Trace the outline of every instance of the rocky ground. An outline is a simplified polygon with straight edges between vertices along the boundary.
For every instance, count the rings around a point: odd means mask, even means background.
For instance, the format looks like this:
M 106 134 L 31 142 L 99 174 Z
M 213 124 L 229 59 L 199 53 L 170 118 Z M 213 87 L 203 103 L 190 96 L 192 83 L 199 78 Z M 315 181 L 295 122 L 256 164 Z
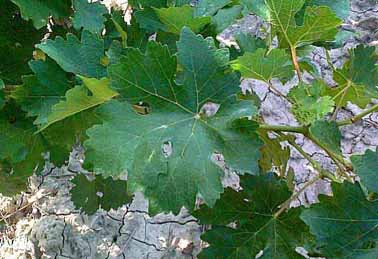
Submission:
M 47 162 L 41 176 L 33 176 L 30 180 L 30 192 L 14 197 L 0 197 L 0 211 L 5 217 L 5 223 L 0 232 L 0 258 L 8 259 L 19 258 L 91 258 L 128 258 L 194 258 L 203 245 L 200 240 L 200 235 L 203 229 L 192 216 L 183 210 L 178 216 L 161 214 L 151 218 L 147 213 L 148 205 L 141 194 L 137 194 L 133 202 L 110 212 L 99 210 L 92 216 L 88 216 L 75 209 L 71 201 L 69 191 L 72 186 L 70 180 L 78 172 L 82 171 L 83 151 L 78 145 L 73 151 L 67 165 L 58 168 Z M 342 47 L 331 52 L 331 57 L 335 66 L 341 66 L 348 54 L 347 49 L 361 42 L 372 45 L 378 45 L 378 4 L 372 0 L 353 0 L 350 17 L 346 20 L 342 29 L 356 33 L 346 40 Z M 362 153 L 369 148 L 374 150 L 378 145 L 378 114 L 373 114 L 360 122 L 342 129 L 343 138 L 342 143 L 343 153 L 347 156 L 353 153 Z M 295 119 L 289 112 L 290 106 L 285 99 L 270 92 L 266 85 L 253 80 L 244 80 L 242 87 L 246 89 L 253 89 L 262 100 L 261 113 L 267 123 L 275 124 L 296 125 Z M 265 25 L 254 16 L 249 16 L 227 29 L 220 37 L 225 44 L 234 44 L 233 35 L 239 32 L 244 32 L 261 35 L 260 27 Z M 296 188 L 299 188 L 312 177 L 314 171 L 303 157 L 293 150 L 289 165 L 295 172 Z M 319 193 L 330 193 L 329 183 L 320 181 L 310 187 L 293 205 L 306 205 L 316 202 Z M 331 71 L 325 59 L 324 51 L 317 47 L 309 56 L 315 63 L 319 73 L 329 84 L 333 85 Z M 332 169 L 333 165 L 325 153 L 303 138 L 298 138 L 298 144 L 325 167 Z M 350 104 L 345 110 L 340 111 L 338 117 L 342 119 L 360 113 L 360 108 Z M 236 174 L 227 170 L 224 185 L 238 187 L 238 178 Z M 273 84 L 284 93 L 288 93 L 296 78 L 284 85 L 277 82 Z M 109 4 L 117 1 L 105 1 Z M 312 80 L 308 75 L 305 80 Z

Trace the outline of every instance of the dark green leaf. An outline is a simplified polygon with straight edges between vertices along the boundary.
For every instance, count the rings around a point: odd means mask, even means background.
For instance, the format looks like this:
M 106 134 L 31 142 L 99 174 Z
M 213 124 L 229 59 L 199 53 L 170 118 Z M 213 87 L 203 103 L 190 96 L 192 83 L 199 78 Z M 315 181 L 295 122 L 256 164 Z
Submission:
M 216 203 L 212 210 L 202 205 L 200 210 L 195 212 L 195 216 L 199 218 L 201 223 L 214 225 L 211 230 L 202 235 L 202 239 L 210 244 L 210 247 L 204 249 L 199 256 L 199 258 L 234 258 L 234 259 L 255 258 L 262 250 L 263 254 L 258 258 L 281 259 L 285 259 L 303 258 L 295 251 L 296 247 L 302 246 L 312 239 L 307 227 L 299 218 L 300 212 L 299 208 L 291 209 L 286 213 L 282 214 L 276 218 L 274 215 L 280 205 L 291 196 L 286 183 L 271 173 L 263 176 L 242 176 L 241 181 L 242 191 L 238 192 L 228 189 Z M 226 226 L 231 223 L 235 223 L 237 227 L 233 228 Z
M 342 184 L 332 183 L 333 196 L 331 197 L 322 195 L 319 197 L 320 203 L 313 205 L 308 209 L 304 209 L 300 217 L 310 228 L 311 233 L 315 235 L 317 239 L 317 247 L 326 258 L 335 259 L 376 258 L 368 256 L 377 255 L 376 249 L 369 249 L 371 244 L 378 241 L 378 232 L 377 228 L 378 222 L 378 201 L 372 202 L 367 200 L 359 185 L 346 182 Z
M 105 210 L 116 209 L 122 206 L 131 202 L 133 197 L 128 193 L 127 188 L 127 182 L 120 180 L 114 180 L 111 178 L 104 178 L 101 176 L 96 176 L 93 181 L 88 180 L 86 176 L 82 174 L 78 174 L 71 182 L 75 185 L 71 190 L 71 194 L 72 200 L 76 207 L 81 209 L 89 215 L 93 214 L 100 208 Z
M 336 153 L 341 153 L 341 148 L 340 150 L 341 142 L 341 133 L 338 126 L 336 122 L 332 121 L 328 121 L 320 120 L 314 122 L 309 129 L 313 137 L 314 137 L 320 142 L 325 145 L 331 150 Z

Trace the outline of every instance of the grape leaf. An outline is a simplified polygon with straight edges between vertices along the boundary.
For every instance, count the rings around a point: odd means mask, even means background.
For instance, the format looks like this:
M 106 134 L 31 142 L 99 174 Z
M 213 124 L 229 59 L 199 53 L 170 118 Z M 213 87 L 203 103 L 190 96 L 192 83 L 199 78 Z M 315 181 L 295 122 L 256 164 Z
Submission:
M 296 247 L 302 246 L 312 239 L 307 227 L 299 218 L 300 212 L 299 208 L 290 209 L 287 213 L 283 213 L 275 219 L 274 214 L 280 205 L 291 196 L 285 181 L 279 180 L 277 176 L 271 173 L 270 174 L 258 176 L 242 176 L 241 181 L 242 191 L 236 192 L 228 188 L 212 209 L 201 206 L 200 210 L 194 213 L 195 217 L 199 218 L 201 224 L 212 224 L 213 226 L 211 230 L 202 235 L 202 239 L 210 244 L 210 247 L 204 249 L 198 258 L 255 258 L 260 251 L 264 252 L 259 258 L 289 259 L 304 258 L 295 251 Z M 235 223 L 237 227 L 233 228 L 226 226 L 231 223 Z
M 48 115 L 46 123 L 43 124 L 40 130 L 41 131 L 45 129 L 51 125 L 57 122 L 81 112 L 85 111 L 108 101 L 119 94 L 109 88 L 109 80 L 105 78 L 98 80 L 97 79 L 81 77 L 83 81 L 84 85 L 74 87 L 74 88 L 67 91 L 65 100 L 63 100 L 51 107 L 51 111 Z
M 296 20 L 298 24 L 303 24 L 303 18 L 305 11 L 308 6 L 327 6 L 331 8 L 336 14 L 339 18 L 344 19 L 348 17 L 349 16 L 350 8 L 350 0 L 335 0 L 331 1 L 325 0 L 306 0 L 302 8 L 296 15 Z
M 235 70 L 240 71 L 242 77 L 247 78 L 252 78 L 266 82 L 269 82 L 272 78 L 277 78 L 283 81 L 287 81 L 294 75 L 293 71 L 293 67 L 290 61 L 290 57 L 286 53 L 284 50 L 278 49 L 274 49 L 267 55 L 265 49 L 258 49 L 252 53 L 247 52 L 232 63 L 231 67 Z
M 131 202 L 133 197 L 128 193 L 127 188 L 127 181 L 119 180 L 114 180 L 111 178 L 104 178 L 101 176 L 96 176 L 94 180 L 90 181 L 84 174 L 78 174 L 71 182 L 75 185 L 70 191 L 73 202 L 77 208 L 80 208 L 88 214 L 90 215 L 95 213 L 100 207 L 105 210 L 116 209 L 123 205 Z
M 82 28 L 91 32 L 96 33 L 100 33 L 104 29 L 104 25 L 105 19 L 104 15 L 108 13 L 108 11 L 104 5 L 98 2 L 90 3 L 86 0 L 73 0 L 73 6 L 75 10 L 75 13 L 73 17 L 73 25 L 75 29 L 79 30 Z
M 210 17 L 195 17 L 193 8 L 187 5 L 179 7 L 174 7 L 155 9 L 155 11 L 160 20 L 165 26 L 164 30 L 171 33 L 179 34 L 184 26 L 189 27 L 193 31 L 197 33 L 212 21 Z
M 269 11 L 265 3 L 265 0 L 240 0 L 240 2 L 245 8 L 247 10 L 266 20 L 270 19 L 269 18 Z
M 242 5 L 235 5 L 228 8 L 225 8 L 218 11 L 216 15 L 212 17 L 212 24 L 215 26 L 217 34 L 222 32 L 227 28 L 234 23 L 236 19 L 240 18 L 242 9 Z
M 301 124 L 307 125 L 317 120 L 321 120 L 327 114 L 333 111 L 334 103 L 331 97 L 327 96 L 326 92 L 328 88 L 322 81 L 316 81 L 311 84 L 313 85 L 308 85 L 301 83 L 297 86 L 291 89 L 287 97 L 292 101 L 293 105 L 291 109 L 296 118 Z
M 162 210 L 178 212 L 184 206 L 191 210 L 194 206 L 196 196 L 198 192 L 208 204 L 212 205 L 219 196 L 223 189 L 220 182 L 221 170 L 212 162 L 211 157 L 214 152 L 221 152 L 230 166 L 243 172 L 257 173 L 260 141 L 255 133 L 256 125 L 240 119 L 256 114 L 257 110 L 251 101 L 237 101 L 235 94 L 238 90 L 239 81 L 238 76 L 228 69 L 228 54 L 222 49 L 216 49 L 213 42 L 196 35 L 187 28 L 183 28 L 178 46 L 178 59 L 181 72 L 174 78 L 177 67 L 175 57 L 170 55 L 168 49 L 155 42 L 149 42 L 146 53 L 142 54 L 137 50 L 130 48 L 121 58 L 121 62 L 109 68 L 109 75 L 112 81 L 112 87 L 133 104 L 142 101 L 148 104 L 151 112 L 146 115 L 137 114 L 129 103 L 113 101 L 99 109 L 99 116 L 104 119 L 103 125 L 98 125 L 87 131 L 90 139 L 84 143 L 88 151 L 87 158 L 94 166 L 94 170 L 105 175 L 117 175 L 127 169 L 129 173 L 129 187 L 133 190 L 142 189 L 150 201 L 150 212 L 156 213 Z M 208 101 L 220 104 L 220 108 L 214 116 L 208 117 L 200 110 Z M 164 146 L 171 146 L 172 150 L 164 153 Z M 112 139 L 107 137 L 112 131 Z M 240 154 L 249 154 L 241 157 Z
M 261 39 L 253 36 L 253 35 L 245 33 L 239 33 L 234 36 L 237 43 L 243 55 L 246 52 L 254 52 L 258 49 L 266 49 L 267 46 L 266 46 L 265 42 Z
M 290 158 L 290 151 L 289 147 L 282 147 L 280 143 L 283 142 L 278 138 L 273 139 L 269 137 L 267 132 L 260 132 L 259 136 L 263 140 L 264 144 L 261 149 L 261 157 L 259 163 L 262 171 L 267 172 L 271 171 L 273 165 L 280 173 L 280 175 L 284 175 L 286 171 L 289 158 Z
M 356 155 L 351 157 L 351 160 L 356 173 L 359 176 L 362 183 L 370 192 L 373 192 L 378 193 L 378 153 L 370 150 L 367 150 L 365 154 L 363 155 Z
M 128 1 L 131 6 L 134 7 L 138 8 L 141 7 L 143 8 L 154 7 L 158 8 L 165 7 L 167 3 L 167 0 L 132 0 Z
M 54 41 L 49 39 L 42 43 L 37 45 L 37 48 L 39 48 L 59 64 L 65 71 L 89 77 L 94 77 L 98 79 L 106 76 L 106 69 L 101 60 L 104 58 L 104 43 L 102 39 L 100 39 L 99 35 L 93 34 L 88 31 L 82 31 L 81 42 L 72 34 L 67 34 L 67 38 L 66 42 L 62 37 L 58 36 Z
M 30 72 L 27 62 L 32 58 L 32 53 L 34 49 L 34 45 L 39 42 L 47 31 L 46 29 L 36 30 L 31 23 L 23 20 L 18 12 L 17 6 L 8 0 L 0 0 L 0 4 L 1 8 L 0 13 L 0 77 L 4 82 L 6 84 L 16 84 L 21 83 L 21 76 Z
M 324 144 L 331 150 L 336 153 L 341 153 L 340 147 L 341 145 L 341 137 L 342 139 L 341 133 L 337 124 L 335 121 L 330 121 L 320 120 L 314 122 L 309 129 L 309 130 L 313 137 L 314 137 L 320 142 Z
M 2 118 L 0 118 L 0 179 L 0 190 L 3 195 L 13 195 L 18 193 L 21 191 L 26 189 L 27 183 L 27 178 L 32 175 L 35 168 L 43 166 L 43 161 L 42 152 L 46 151 L 41 138 L 42 137 L 33 135 L 34 129 L 33 124 L 23 123 L 19 123 L 16 125 L 11 124 Z
M 369 104 L 372 98 L 378 98 L 378 92 L 377 84 L 378 76 L 378 68 L 377 66 L 378 56 L 375 52 L 375 47 L 364 47 L 362 44 L 357 47 L 350 50 L 350 60 L 347 61 L 342 68 L 334 71 L 334 80 L 338 83 L 338 87 L 329 89 L 325 94 L 332 96 L 338 107 L 345 107 L 349 101 L 364 109 L 368 103 Z
M 17 88 L 13 91 L 12 96 L 21 106 L 24 111 L 27 112 L 27 116 L 33 117 L 37 117 L 34 122 L 36 124 L 42 124 L 47 123 L 47 117 L 53 105 L 54 105 L 64 98 L 65 92 L 72 86 L 66 74 L 56 63 L 49 59 L 45 61 L 39 60 L 33 60 L 29 62 L 29 66 L 34 73 L 34 75 L 26 76 L 23 77 L 23 85 Z
M 231 3 L 231 0 L 200 0 L 196 6 L 195 5 L 195 10 L 194 14 L 196 17 L 207 16 L 212 16 L 216 14 L 219 10 Z
M 274 34 L 278 35 L 279 42 L 281 47 L 289 47 L 294 49 L 297 47 L 319 41 L 328 41 L 333 40 L 337 32 L 337 28 L 342 22 L 330 8 L 326 6 L 308 6 L 305 11 L 303 25 L 297 25 L 295 19 L 295 15 L 303 6 L 306 0 L 265 0 L 270 13 L 270 21 Z
M 347 181 L 342 184 L 332 183 L 333 197 L 326 196 L 322 195 L 319 197 L 320 203 L 312 205 L 309 209 L 304 209 L 300 217 L 310 228 L 311 233 L 315 235 L 317 239 L 317 247 L 325 257 L 330 259 L 337 258 L 349 259 L 356 258 L 373 258 L 371 257 L 362 257 L 370 255 L 376 254 L 376 249 L 368 249 L 372 242 L 376 243 L 378 240 L 378 232 L 377 228 L 378 222 L 378 201 L 371 202 L 367 200 L 358 183 L 352 184 Z
M 35 27 L 39 29 L 47 25 L 48 23 L 49 15 L 56 19 L 61 18 L 69 16 L 71 9 L 71 0 L 13 0 L 11 1 L 18 5 L 21 11 L 21 14 L 24 19 L 27 20 L 31 19 Z

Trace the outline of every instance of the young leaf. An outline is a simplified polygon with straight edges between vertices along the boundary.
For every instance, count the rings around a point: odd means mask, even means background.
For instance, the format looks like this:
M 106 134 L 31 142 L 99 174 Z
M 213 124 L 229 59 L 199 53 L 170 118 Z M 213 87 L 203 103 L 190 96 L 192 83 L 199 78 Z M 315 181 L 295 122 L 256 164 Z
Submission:
M 32 53 L 34 49 L 34 45 L 40 41 L 47 32 L 46 29 L 36 30 L 31 23 L 23 20 L 19 14 L 17 6 L 8 0 L 0 0 L 1 11 L 0 18 L 0 79 L 2 79 L 5 84 L 17 84 L 21 83 L 21 76 L 30 73 L 30 69 L 27 63 L 32 57 Z
M 36 0 L 11 0 L 19 6 L 21 13 L 22 17 L 26 20 L 32 19 L 35 28 L 39 29 L 47 25 L 50 16 L 56 19 L 63 18 L 69 16 L 71 8 L 71 0 L 50 0 L 46 1 Z
M 309 129 L 312 136 L 316 138 L 321 143 L 326 145 L 329 149 L 336 153 L 340 154 L 341 152 L 341 133 L 338 126 L 336 122 L 332 121 L 319 120 L 314 122 Z
M 283 81 L 287 81 L 294 75 L 293 71 L 293 67 L 290 61 L 290 57 L 286 53 L 284 50 L 278 49 L 274 49 L 266 56 L 266 49 L 257 49 L 255 52 L 251 53 L 248 52 L 234 61 L 233 61 L 231 66 L 233 69 L 241 72 L 242 77 L 247 78 L 252 78 L 266 82 L 269 82 L 272 78 L 277 78 Z
M 104 42 L 98 35 L 90 33 L 89 31 L 82 31 L 81 42 L 72 34 L 67 34 L 67 38 L 66 42 L 63 38 L 59 36 L 54 40 L 49 39 L 42 43 L 37 45 L 37 48 L 39 48 L 58 63 L 65 71 L 88 77 L 94 77 L 98 79 L 106 76 L 106 69 L 101 62 L 104 56 Z
M 270 23 L 272 24 L 273 34 L 277 34 L 279 41 L 281 47 L 289 47 L 293 49 L 297 48 L 297 47 L 313 43 L 319 41 L 326 41 L 333 40 L 337 32 L 337 28 L 342 22 L 330 8 L 326 6 L 308 6 L 305 11 L 303 25 L 297 25 L 295 19 L 295 15 L 303 6 L 306 0 L 265 0 L 270 13 Z
M 335 0 L 331 1 L 325 0 L 306 0 L 304 5 L 300 12 L 297 13 L 296 18 L 297 23 L 302 24 L 303 24 L 303 16 L 307 7 L 310 6 L 327 6 L 331 8 L 336 14 L 339 18 L 344 19 L 348 17 L 349 16 L 350 8 L 350 0 Z
M 299 122 L 304 125 L 310 124 L 315 121 L 323 119 L 325 115 L 333 111 L 334 103 L 330 96 L 326 96 L 326 92 L 328 87 L 321 81 L 315 81 L 312 85 L 308 85 L 301 83 L 297 86 L 291 89 L 288 95 L 293 104 L 291 111 Z
M 372 98 L 378 98 L 378 89 L 377 85 L 378 77 L 378 69 L 377 64 L 378 60 L 378 56 L 375 52 L 375 47 L 365 47 L 360 45 L 354 49 L 350 50 L 350 60 L 346 62 L 342 68 L 334 71 L 334 80 L 338 83 L 338 87 L 329 89 L 325 94 L 332 96 L 338 107 L 345 107 L 348 101 L 357 104 L 359 107 L 364 108 L 369 104 Z
M 378 153 L 370 150 L 367 150 L 365 154 L 363 155 L 356 155 L 351 157 L 351 160 L 353 164 L 355 171 L 360 178 L 363 185 L 371 192 L 373 192 L 378 193 Z
M 93 181 L 88 180 L 86 176 L 82 174 L 78 174 L 71 182 L 75 185 L 70 191 L 73 202 L 77 208 L 81 208 L 83 211 L 90 215 L 95 213 L 100 207 L 105 210 L 116 209 L 123 205 L 131 202 L 133 197 L 128 193 L 127 188 L 127 182 L 120 180 L 114 180 L 111 178 L 104 178 L 101 176 L 96 176 Z
M 26 76 L 23 77 L 23 85 L 17 88 L 13 91 L 12 96 L 21 106 L 28 116 L 33 117 L 37 117 L 34 122 L 34 124 L 42 124 L 47 123 L 47 117 L 51 110 L 51 107 L 64 98 L 65 93 L 71 86 L 66 73 L 54 62 L 50 58 L 45 61 L 39 60 L 33 60 L 29 62 L 29 66 L 34 73 L 34 75 Z
M 171 56 L 167 48 L 155 42 L 149 42 L 145 55 L 134 49 L 128 49 L 118 64 L 111 66 L 109 70 L 113 88 L 117 89 L 123 97 L 133 104 L 143 101 L 150 107 L 150 113 L 146 115 L 136 113 L 130 104 L 123 102 L 111 102 L 100 109 L 98 115 L 104 119 L 103 124 L 94 127 L 87 132 L 90 139 L 84 143 L 88 150 L 87 158 L 94 166 L 94 171 L 108 175 L 116 175 L 125 170 L 129 170 L 129 187 L 133 190 L 142 189 L 150 200 L 150 209 L 152 213 L 171 210 L 177 213 L 183 205 L 190 210 L 194 208 L 195 198 L 198 192 L 208 204 L 212 205 L 223 190 L 219 179 L 223 172 L 212 162 L 211 157 L 214 152 L 221 152 L 231 167 L 252 173 L 257 172 L 258 149 L 261 144 L 254 132 L 258 125 L 240 119 L 256 114 L 257 110 L 251 101 L 238 101 L 235 95 L 238 90 L 239 78 L 228 67 L 228 54 L 222 49 L 216 49 L 210 39 L 206 40 L 192 32 L 187 28 L 183 28 L 178 46 L 178 59 L 181 71 L 174 80 L 177 67 L 175 57 Z M 219 103 L 220 107 L 214 116 L 207 117 L 202 109 L 207 102 Z M 171 147 L 169 152 L 164 151 L 166 146 Z M 108 137 L 111 131 L 112 138 Z
M 78 86 L 74 88 L 67 91 L 65 100 L 63 100 L 51 107 L 51 111 L 48 115 L 46 122 L 42 126 L 41 131 L 53 124 L 64 119 L 97 106 L 106 102 L 119 94 L 109 88 L 109 80 L 105 78 L 100 80 L 82 77 L 81 78 L 83 81 L 84 85 Z
M 300 212 L 299 208 L 291 209 L 286 213 L 282 214 L 276 218 L 274 215 L 280 205 L 291 196 L 286 183 L 273 174 L 269 174 L 260 176 L 242 176 L 241 181 L 242 191 L 238 192 L 228 189 L 225 192 L 212 209 L 201 206 L 200 210 L 193 213 L 199 219 L 201 224 L 212 224 L 213 228 L 201 236 L 202 239 L 210 244 L 210 247 L 204 249 L 199 256 L 199 258 L 255 258 L 260 251 L 264 251 L 260 258 L 285 259 L 303 258 L 295 250 L 297 246 L 302 246 L 312 239 L 307 227 L 299 218 Z M 236 223 L 236 228 L 226 226 L 231 223 Z
M 333 196 L 331 197 L 322 195 L 319 197 L 320 203 L 314 204 L 308 209 L 304 209 L 300 217 L 310 228 L 311 233 L 315 235 L 317 239 L 317 247 L 325 258 L 345 259 L 360 258 L 375 258 L 369 256 L 377 254 L 376 249 L 369 249 L 370 244 L 378 242 L 378 232 L 377 228 L 378 220 L 378 201 L 371 202 L 367 200 L 358 183 L 352 184 L 346 181 L 342 184 L 332 183 Z
M 187 5 L 180 7 L 172 7 L 168 8 L 154 9 L 157 15 L 161 21 L 165 26 L 165 31 L 176 34 L 180 34 L 181 31 L 184 26 L 189 27 L 193 32 L 197 33 L 212 21 L 210 17 L 195 17 L 193 8 Z
M 73 25 L 75 29 L 79 30 L 82 28 L 91 32 L 96 33 L 100 33 L 104 29 L 104 25 L 105 19 L 104 15 L 108 13 L 106 7 L 102 4 L 98 2 L 90 3 L 86 0 L 73 0 L 73 6 L 75 10 L 75 13 L 73 17 Z

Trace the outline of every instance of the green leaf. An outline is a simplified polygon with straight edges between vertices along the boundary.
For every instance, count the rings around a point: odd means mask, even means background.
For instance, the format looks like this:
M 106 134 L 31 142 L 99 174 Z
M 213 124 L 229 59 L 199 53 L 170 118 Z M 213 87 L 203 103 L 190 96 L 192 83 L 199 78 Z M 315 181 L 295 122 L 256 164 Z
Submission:
M 283 142 L 278 138 L 273 138 L 275 139 L 270 138 L 267 132 L 260 132 L 259 136 L 263 140 L 264 144 L 261 149 L 261 157 L 259 163 L 261 168 L 263 172 L 271 172 L 273 165 L 281 175 L 285 175 L 289 158 L 290 158 L 290 147 L 282 147 L 280 143 Z
M 47 123 L 47 117 L 51 110 L 51 107 L 64 98 L 65 92 L 72 86 L 66 74 L 56 63 L 49 59 L 45 61 L 39 60 L 33 60 L 28 63 L 35 75 L 25 76 L 23 78 L 23 86 L 16 88 L 12 95 L 21 106 L 24 111 L 27 112 L 27 116 L 33 117 L 37 117 L 34 122 L 36 124 L 42 124 Z
M 289 98 L 293 104 L 291 110 L 295 117 L 301 124 L 306 125 L 310 124 L 315 121 L 323 119 L 325 115 L 333 111 L 334 101 L 328 96 L 326 96 L 326 92 L 328 88 L 322 81 L 315 81 L 311 85 L 307 85 L 302 83 L 295 87 L 291 89 L 288 95 Z
M 44 162 L 43 159 L 42 154 L 45 150 L 41 136 L 37 136 L 33 135 L 34 129 L 33 125 L 28 123 L 15 125 L 11 124 L 2 118 L 0 118 L 0 179 L 0 192 L 4 195 L 11 196 L 25 190 L 27 185 L 27 178 L 31 176 L 37 166 L 42 167 Z
M 356 155 L 351 157 L 351 160 L 353 164 L 355 171 L 360 178 L 362 184 L 371 192 L 373 192 L 378 193 L 378 153 L 370 150 L 367 150 L 365 154 L 363 155 Z
M 206 207 L 202 205 L 199 211 L 195 211 L 195 216 L 199 219 L 201 224 L 212 224 L 213 226 L 211 230 L 202 235 L 202 239 L 210 244 L 210 247 L 204 249 L 198 258 L 255 258 L 262 250 L 263 252 L 260 258 L 279 259 L 288 258 L 286 259 L 304 258 L 294 250 L 300 246 L 304 246 L 312 237 L 308 231 L 307 227 L 299 218 L 300 212 L 299 208 L 290 209 L 287 213 L 283 213 L 276 218 L 274 215 L 281 204 L 290 198 L 291 194 L 288 189 L 285 181 L 279 180 L 277 176 L 272 173 L 260 176 L 245 176 L 241 178 L 242 191 L 237 192 L 228 188 L 212 209 Z M 236 227 L 233 228 L 226 226 L 231 223 L 235 223 Z
M 378 232 L 377 228 L 378 220 L 378 201 L 371 202 L 367 200 L 363 192 L 358 184 L 352 184 L 346 181 L 342 184 L 332 183 L 333 196 L 331 197 L 322 195 L 319 197 L 320 203 L 314 204 L 308 209 L 304 209 L 300 217 L 310 228 L 311 233 L 315 235 L 317 239 L 317 247 L 324 257 L 332 259 L 376 258 L 368 256 L 376 254 L 376 249 L 369 249 L 370 245 L 378 241 Z
M 236 5 L 231 7 L 219 10 L 216 15 L 212 17 L 212 23 L 215 27 L 217 33 L 221 33 L 223 31 L 235 22 L 236 19 L 240 18 L 242 9 L 242 5 Z
M 0 0 L 1 11 L 0 18 L 0 79 L 2 79 L 5 84 L 17 84 L 21 83 L 21 76 L 30 73 L 28 62 L 32 57 L 32 53 L 34 49 L 34 45 L 40 41 L 47 32 L 46 29 L 36 30 L 31 23 L 23 20 L 20 16 L 17 6 L 8 0 Z
M 43 124 L 40 130 L 41 131 L 45 129 L 51 125 L 57 122 L 65 119 L 76 114 L 87 110 L 95 107 L 108 101 L 119 94 L 109 88 L 109 80 L 105 78 L 98 80 L 97 79 L 81 77 L 83 81 L 84 85 L 78 86 L 74 88 L 67 91 L 65 100 L 63 100 L 51 107 L 51 111 L 48 115 L 46 123 Z
M 66 42 L 62 37 L 57 36 L 55 40 L 49 39 L 42 43 L 36 46 L 53 59 L 66 71 L 88 77 L 94 77 L 98 79 L 106 76 L 106 69 L 101 62 L 104 56 L 104 45 L 103 41 L 98 35 L 90 33 L 89 31 L 82 31 L 81 42 L 72 34 L 67 34 L 67 38 Z
M 165 31 L 177 34 L 181 34 L 180 33 L 183 27 L 189 27 L 192 31 L 197 32 L 201 31 L 205 26 L 211 22 L 211 17 L 194 17 L 194 10 L 191 6 L 185 5 L 186 6 L 155 9 L 157 15 L 161 21 L 165 26 Z
M 64 18 L 70 15 L 71 7 L 71 0 L 13 0 L 11 1 L 19 6 L 21 13 L 22 17 L 26 20 L 32 19 L 34 26 L 38 29 L 42 28 L 48 24 L 49 17 L 51 16 L 55 19 Z
M 104 23 L 106 19 L 105 19 L 104 15 L 108 13 L 108 11 L 104 5 L 99 2 L 90 3 L 86 0 L 73 0 L 73 6 L 75 10 L 75 13 L 73 17 L 73 25 L 76 30 L 80 30 L 82 28 L 91 32 L 96 33 L 101 33 L 104 28 Z
M 290 47 L 295 49 L 297 47 L 310 44 L 319 41 L 328 41 L 333 40 L 337 32 L 337 28 L 342 22 L 330 8 L 326 6 L 308 6 L 305 11 L 303 25 L 297 25 L 295 19 L 295 15 L 303 6 L 306 0 L 265 0 L 270 13 L 270 23 L 272 24 L 273 34 L 277 34 L 279 41 L 281 47 Z
M 133 198 L 127 191 L 127 182 L 120 180 L 114 180 L 111 178 L 104 178 L 101 176 L 96 176 L 94 180 L 90 181 L 84 174 L 78 174 L 71 182 L 75 185 L 70 191 L 73 202 L 77 208 L 80 208 L 88 214 L 91 215 L 95 213 L 100 207 L 105 210 L 116 209 L 123 205 L 131 202 Z
M 341 137 L 342 139 L 341 133 L 337 124 L 335 121 L 328 121 L 320 120 L 314 122 L 309 129 L 310 133 L 314 137 L 320 142 L 324 144 L 331 150 L 336 153 L 340 154 L 341 152 Z
M 268 20 L 269 18 L 269 10 L 266 5 L 265 2 L 265 0 L 240 0 L 240 2 L 248 11 L 253 13 L 262 18 L 265 20 Z
M 375 52 L 375 47 L 365 47 L 360 45 L 354 49 L 350 50 L 350 60 L 347 61 L 342 68 L 334 71 L 334 80 L 338 83 L 338 87 L 329 89 L 326 94 L 332 96 L 338 107 L 345 107 L 349 101 L 364 109 L 368 103 L 369 104 L 372 98 L 378 98 L 378 92 L 377 84 L 378 76 L 378 69 L 377 65 L 378 60 L 378 56 Z
M 200 0 L 196 6 L 195 7 L 195 11 L 194 15 L 197 17 L 206 16 L 212 16 L 216 14 L 219 10 L 231 3 L 231 0 Z
M 99 109 L 99 115 L 104 121 L 102 125 L 95 126 L 87 132 L 90 139 L 85 142 L 87 160 L 92 163 L 95 171 L 107 175 L 115 176 L 124 171 L 129 170 L 129 187 L 133 190 L 143 190 L 150 201 L 150 210 L 153 214 L 162 211 L 172 211 L 176 213 L 184 206 L 190 210 L 194 208 L 196 195 L 200 194 L 207 204 L 213 205 L 223 189 L 220 181 L 221 169 L 213 163 L 211 157 L 214 152 L 221 152 L 230 166 L 243 172 L 256 173 L 258 169 L 259 148 L 261 144 L 255 132 L 257 125 L 244 118 L 258 113 L 256 107 L 249 101 L 238 101 L 235 95 L 238 91 L 239 77 L 228 68 L 228 53 L 223 49 L 216 49 L 211 39 L 204 39 L 184 27 L 178 46 L 178 57 L 180 73 L 176 71 L 177 67 L 175 57 L 170 55 L 168 48 L 150 40 L 145 55 L 130 47 L 121 58 L 119 63 L 109 68 L 109 75 L 112 81 L 112 87 L 132 104 L 143 102 L 149 107 L 150 114 L 138 114 L 129 103 L 113 101 Z M 215 115 L 209 117 L 201 110 L 207 102 L 219 103 L 220 107 Z M 166 147 L 171 147 L 171 151 L 165 152 Z M 108 137 L 111 132 L 112 138 Z
M 296 16 L 296 20 L 298 24 L 303 24 L 303 18 L 305 11 L 308 6 L 327 6 L 331 8 L 336 14 L 339 18 L 344 19 L 348 17 L 349 16 L 350 8 L 350 0 L 335 0 L 331 1 L 325 0 L 306 0 L 306 1 L 303 7 L 300 12 L 298 12 Z
M 266 49 L 267 47 L 265 43 L 262 39 L 253 36 L 253 35 L 245 33 L 239 33 L 235 35 L 235 39 L 243 55 L 246 52 L 250 52 L 252 53 L 256 51 L 258 49 Z
M 293 71 L 293 67 L 290 61 L 290 57 L 286 53 L 284 50 L 278 49 L 274 49 L 267 55 L 265 49 L 257 49 L 255 52 L 251 53 L 248 52 L 234 61 L 233 61 L 231 66 L 233 69 L 241 72 L 242 77 L 247 78 L 252 78 L 266 82 L 269 82 L 272 78 L 277 78 L 283 81 L 287 81 L 294 75 Z
M 137 7 L 142 7 L 146 8 L 151 7 L 157 7 L 155 8 L 165 7 L 167 3 L 167 0 L 131 0 L 127 2 L 133 7 L 139 8 Z

